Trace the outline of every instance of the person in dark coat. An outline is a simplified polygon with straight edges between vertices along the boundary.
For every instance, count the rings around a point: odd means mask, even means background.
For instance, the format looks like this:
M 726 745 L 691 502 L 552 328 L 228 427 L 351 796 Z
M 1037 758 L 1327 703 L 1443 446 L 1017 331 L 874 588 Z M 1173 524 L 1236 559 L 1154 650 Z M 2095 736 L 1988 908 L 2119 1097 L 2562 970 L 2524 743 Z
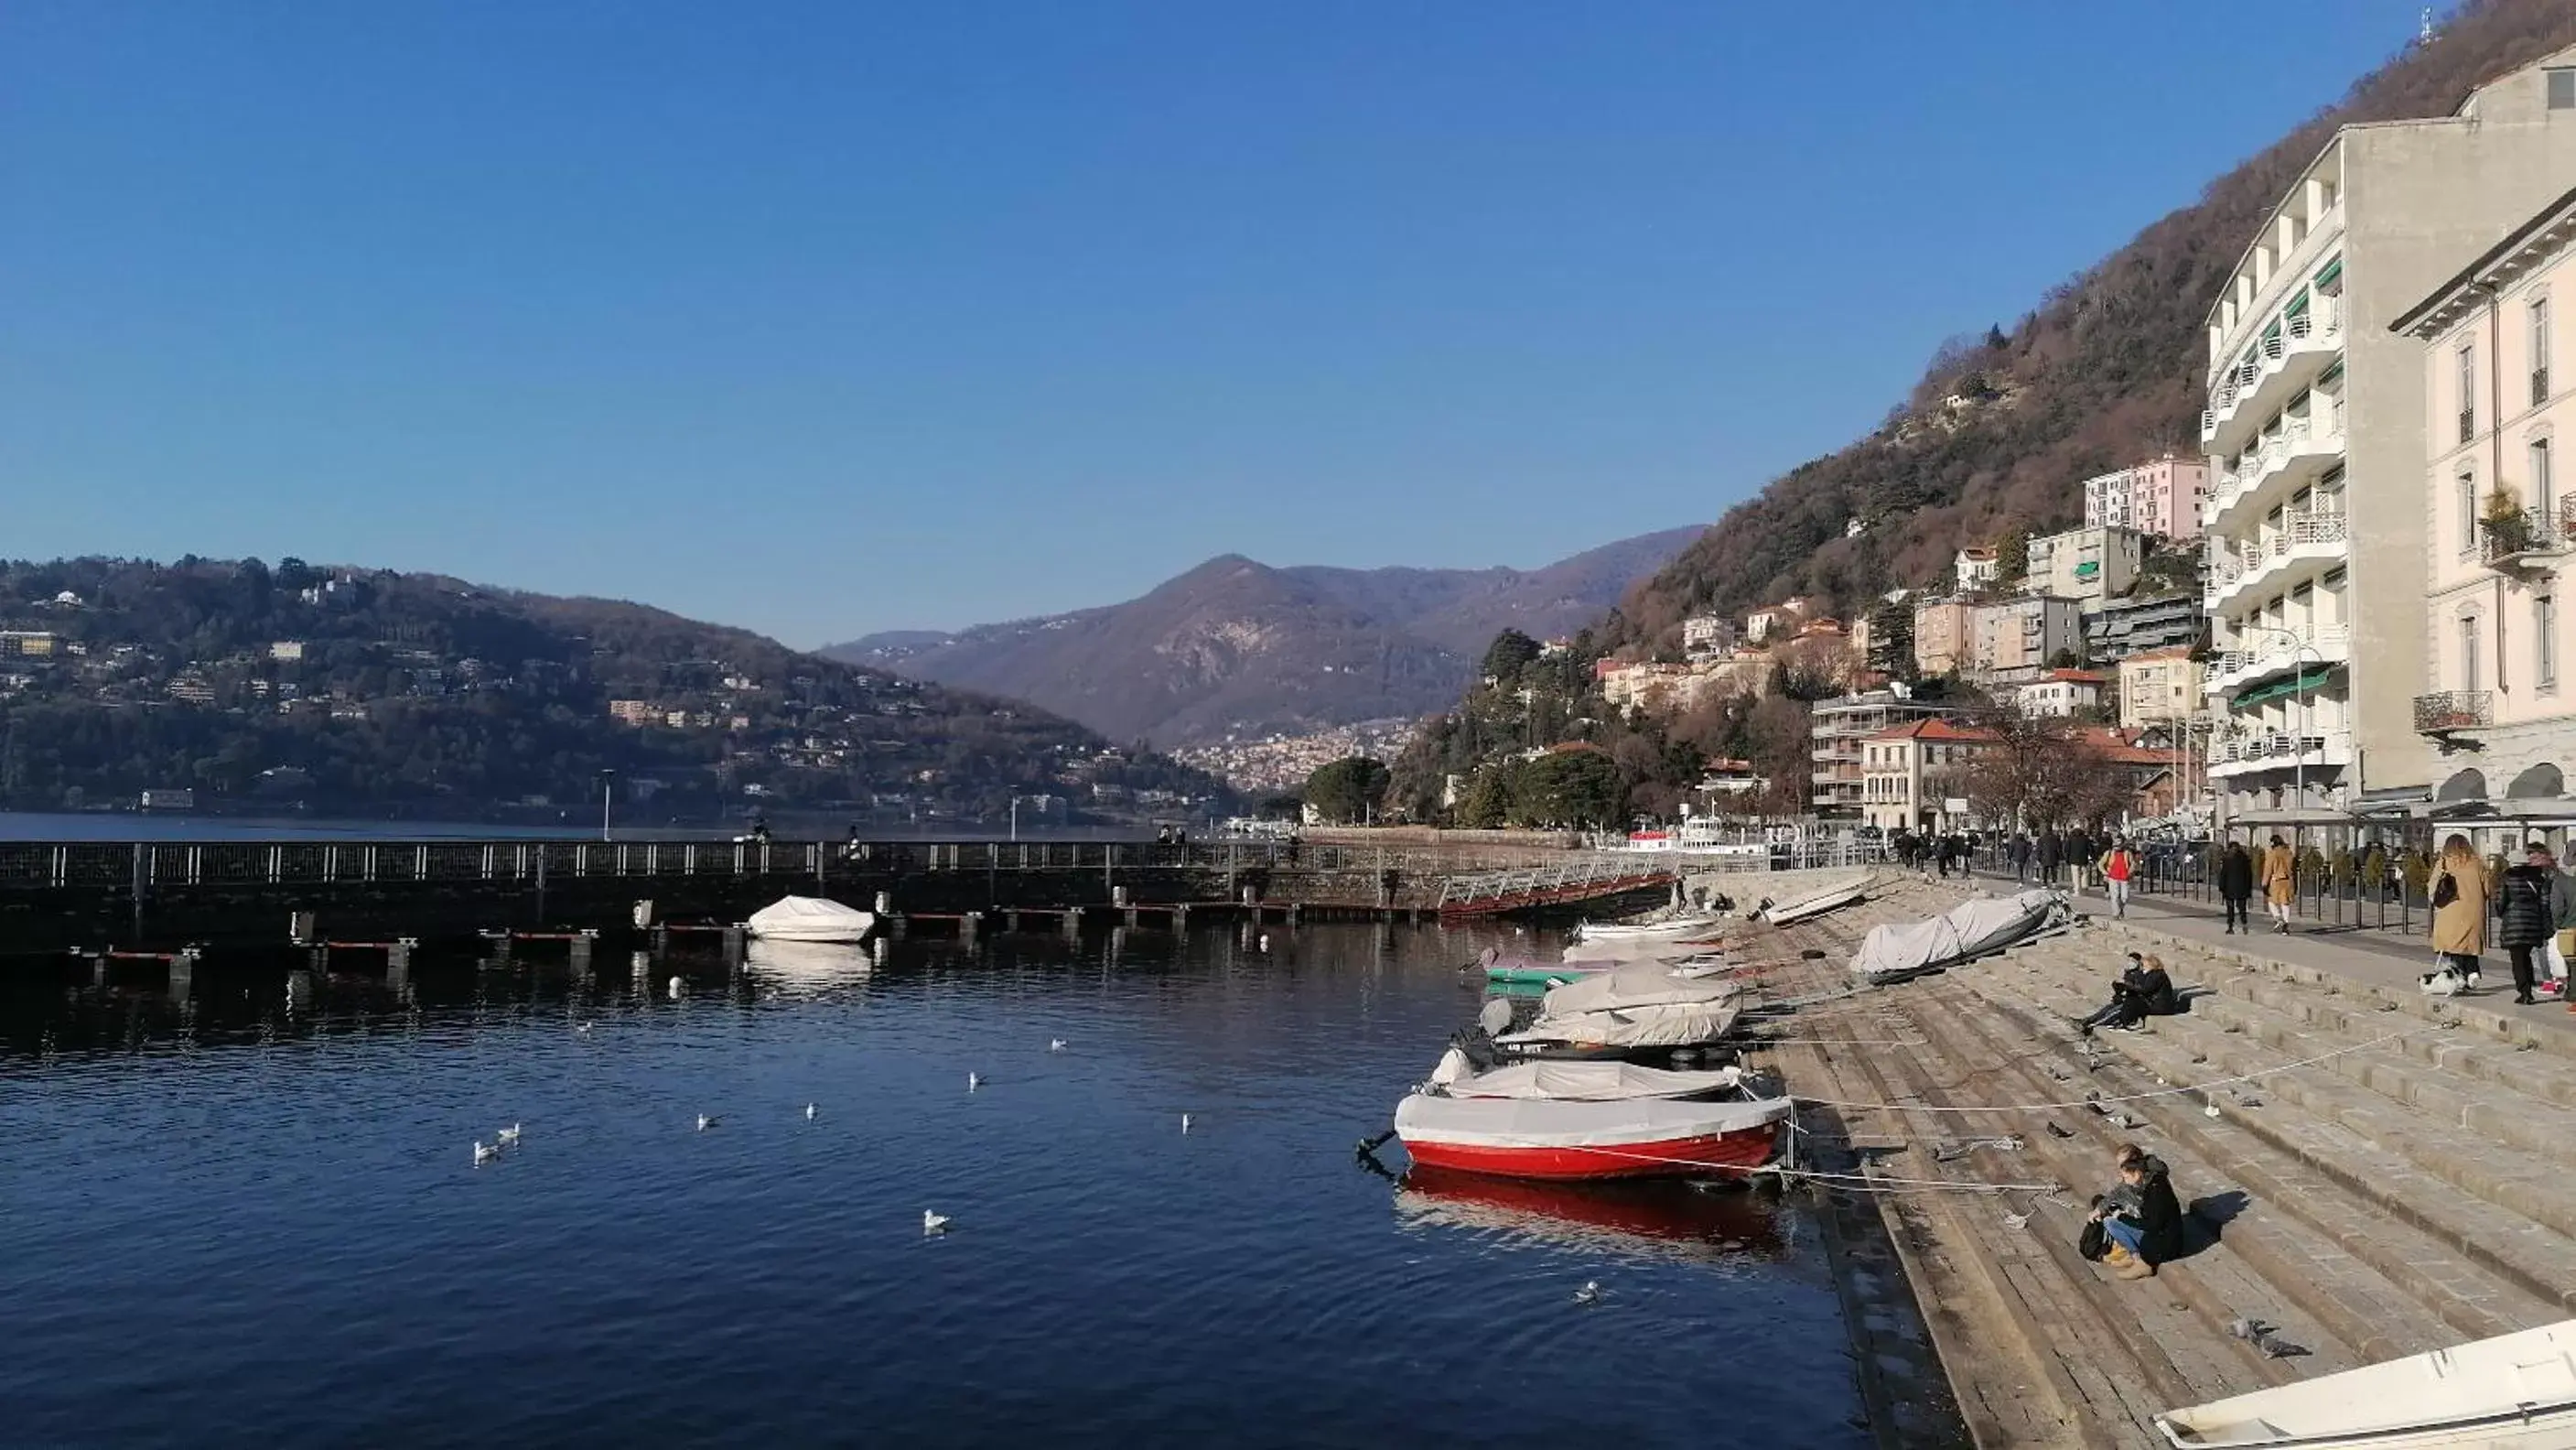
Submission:
M 2008 853 L 2015 870 L 2017 884 L 2027 882 L 2034 846 L 2026 833 L 2016 833 L 2009 842 Z
M 2241 842 L 2231 842 L 2226 847 L 2219 862 L 2217 874 L 2217 889 L 2226 911 L 2226 933 L 2250 932 L 2250 901 L 2255 885 L 2254 865 L 2251 854 Z
M 2080 1033 L 2089 1036 L 2096 1027 L 2130 1028 L 2150 1015 L 2172 1015 L 2179 1010 L 2179 998 L 2161 958 L 2132 951 L 2120 977 L 2113 983 L 2111 1003 L 2075 1023 Z
M 1939 876 L 1946 879 L 1950 874 L 1957 851 L 1955 836 L 1945 834 L 1939 838 L 1935 850 L 1935 858 Z
M 2063 858 L 2063 842 L 2053 827 L 2041 833 L 2036 845 L 2036 857 L 2039 868 L 2039 885 L 2053 887 Z
M 2525 861 L 2502 872 L 2497 891 L 2498 941 L 2508 952 L 2516 991 L 2515 1002 L 2524 1006 L 2535 1003 L 2535 956 L 2576 913 L 2576 885 L 2556 869 L 2546 842 L 2535 840 L 2527 844 Z
M 2068 834 L 2064 843 L 2064 859 L 2070 873 L 2073 895 L 2082 895 L 2095 854 L 2093 843 L 2081 829 Z
M 2130 1143 L 2117 1151 L 2120 1186 L 2096 1202 L 2092 1215 L 2119 1251 L 2107 1258 L 2120 1278 L 2135 1279 L 2154 1276 L 2159 1265 L 2178 1256 L 2183 1246 L 2183 1213 L 2165 1163 Z

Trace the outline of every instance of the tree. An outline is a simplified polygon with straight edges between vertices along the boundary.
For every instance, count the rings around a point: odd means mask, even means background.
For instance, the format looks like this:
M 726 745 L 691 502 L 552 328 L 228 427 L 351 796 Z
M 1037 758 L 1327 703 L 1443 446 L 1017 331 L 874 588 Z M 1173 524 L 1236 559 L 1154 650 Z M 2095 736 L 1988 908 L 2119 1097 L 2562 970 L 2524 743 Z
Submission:
M 2016 527 L 2003 535 L 1996 545 L 1998 588 L 2007 592 L 2016 589 L 2029 570 L 2029 546 L 2032 535 L 2027 527 Z
M 1515 792 L 1512 767 L 1505 765 L 1498 765 L 1478 771 L 1470 782 L 1458 806 L 1457 817 L 1459 826 L 1471 829 L 1494 829 L 1507 825 Z
M 1869 615 L 1871 640 L 1867 663 L 1870 668 L 1895 676 L 1910 677 L 1914 671 L 1914 607 L 1906 600 L 1882 600 L 1873 605 Z
M 1516 629 L 1506 629 L 1496 636 L 1483 657 L 1481 674 L 1499 685 L 1510 685 L 1516 681 L 1525 667 L 1540 657 L 1540 646 L 1526 634 Z
M 1601 828 L 1624 824 L 1625 791 L 1617 764 L 1605 753 L 1592 748 L 1567 748 L 1545 754 L 1520 768 L 1516 804 L 1518 817 L 1526 824 L 1578 828 Z
M 1326 822 L 1348 824 L 1373 818 L 1382 806 L 1392 777 L 1384 764 L 1367 756 L 1354 756 L 1331 762 L 1310 773 L 1304 789 L 1305 802 Z

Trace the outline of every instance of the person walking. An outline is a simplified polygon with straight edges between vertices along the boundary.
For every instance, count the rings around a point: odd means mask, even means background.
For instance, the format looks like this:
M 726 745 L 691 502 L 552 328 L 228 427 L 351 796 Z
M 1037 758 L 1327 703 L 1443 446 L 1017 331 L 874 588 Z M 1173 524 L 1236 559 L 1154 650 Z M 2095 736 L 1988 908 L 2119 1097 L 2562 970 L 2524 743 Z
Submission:
M 2115 919 L 2124 919 L 2133 881 L 2137 870 L 2137 858 L 2124 838 L 2115 838 L 2109 850 L 2104 853 L 2098 863 L 2099 874 L 2105 882 L 2107 895 L 2114 909 Z
M 1938 838 L 1935 853 L 1939 878 L 1945 879 L 1950 876 L 1957 851 L 1956 836 L 1944 833 Z
M 2049 887 L 2054 887 L 2063 856 L 2063 842 L 2053 826 L 2041 833 L 2035 847 L 2039 884 Z
M 2252 856 L 2241 842 L 2231 842 L 2224 848 L 2217 870 L 2217 888 L 2226 912 L 2226 934 L 2251 931 L 2249 906 L 2255 883 L 2255 871 Z
M 2257 882 L 2267 899 L 2267 909 L 2273 920 L 2275 933 L 2287 934 L 2290 930 L 2291 907 L 2296 893 L 2296 869 L 2294 853 L 2281 836 L 2274 834 L 2261 860 Z
M 2446 840 L 2430 884 L 2433 909 L 2431 945 L 2444 964 L 2442 970 L 2426 977 L 2428 990 L 2440 985 L 2444 977 L 2455 991 L 2477 987 L 2490 907 L 2491 885 L 2485 868 L 2464 835 L 2455 833 Z
M 2007 851 L 2015 870 L 2016 885 L 2026 884 L 2032 853 L 2032 842 L 2026 833 L 2016 832 L 2010 840 Z
M 2524 862 L 2506 870 L 2497 884 L 2497 939 L 2509 954 L 2518 1005 L 2534 1005 L 2537 976 L 2534 957 L 2547 948 L 2565 920 L 2576 913 L 2576 884 L 2556 869 L 2546 842 L 2534 839 L 2526 844 Z
M 2081 897 L 2094 861 L 2093 843 L 2081 828 L 2069 833 L 2065 843 L 2064 859 L 2068 869 L 2072 894 Z

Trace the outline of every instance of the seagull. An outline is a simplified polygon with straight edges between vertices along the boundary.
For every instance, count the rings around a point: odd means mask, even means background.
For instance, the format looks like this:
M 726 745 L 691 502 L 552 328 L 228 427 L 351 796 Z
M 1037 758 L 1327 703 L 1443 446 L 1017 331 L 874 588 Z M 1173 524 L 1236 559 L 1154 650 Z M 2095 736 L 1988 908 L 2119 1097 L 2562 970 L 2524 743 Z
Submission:
M 951 1217 L 926 1209 L 923 1214 L 923 1231 L 926 1236 L 944 1233 L 951 1222 Z
M 472 1144 L 473 1164 L 478 1167 L 491 1160 L 500 1156 L 500 1149 L 496 1146 L 486 1144 L 476 1139 Z
M 1597 1281 L 1588 1281 L 1574 1294 L 1574 1302 L 1580 1305 L 1589 1305 L 1598 1302 L 1603 1295 Z
M 717 1117 L 701 1113 L 696 1116 L 696 1131 L 703 1132 L 718 1124 L 719 1120 Z
M 587 1020 L 576 1024 L 575 1030 L 578 1035 L 588 1035 L 592 1028 L 592 1023 Z
M 817 1117 L 817 1108 L 815 1104 L 809 1102 L 804 1109 L 804 1116 L 809 1122 Z
M 520 1124 L 514 1122 L 511 1126 L 497 1130 L 496 1137 L 496 1146 L 505 1148 L 518 1146 L 522 1133 Z
M 1051 1052 L 1060 1052 L 1065 1050 L 1067 1044 L 1063 1038 L 1051 1038 L 1047 1049 Z
M 975 1091 L 982 1085 L 983 1081 L 979 1073 L 970 1071 L 968 1081 L 968 1091 L 971 1093 Z
M 1190 1113 L 1184 1112 L 1180 1118 L 1181 1132 L 1186 1136 L 1190 1131 L 1193 1119 Z
M 683 985 L 682 978 L 675 974 L 669 980 L 667 988 L 668 996 L 675 1001 L 682 995 Z
M 1270 948 L 1270 938 L 1266 932 L 1258 935 L 1256 944 L 1259 951 L 1267 952 Z

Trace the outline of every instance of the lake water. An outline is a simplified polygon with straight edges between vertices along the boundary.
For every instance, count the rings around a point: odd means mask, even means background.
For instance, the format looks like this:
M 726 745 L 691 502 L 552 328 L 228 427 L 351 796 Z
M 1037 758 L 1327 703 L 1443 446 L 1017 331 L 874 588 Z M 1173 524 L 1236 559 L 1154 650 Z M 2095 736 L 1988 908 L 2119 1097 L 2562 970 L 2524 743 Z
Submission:
M 1478 1001 L 1452 968 L 1479 944 L 1457 933 L 1331 926 L 1276 933 L 1266 953 L 1227 931 L 1076 944 L 1039 936 L 896 944 L 881 963 L 824 948 L 729 975 L 716 959 L 610 965 L 580 984 L 561 966 L 422 962 L 407 1002 L 368 978 L 336 978 L 291 1001 L 282 977 L 202 977 L 185 1017 L 157 997 L 0 987 L 0 1295 L 11 1331 L 0 1361 L 0 1439 L 27 1445 L 1280 1445 L 1487 1444 L 1863 1446 L 1859 1399 L 1814 1223 L 1793 1203 L 1671 1186 L 1588 1192 L 1463 1181 L 1397 1184 L 1353 1156 Z M 525 1143 L 478 1169 L 468 1145 L 516 1119 Z M 948 1233 L 924 1237 L 924 1209 L 953 1216 Z

